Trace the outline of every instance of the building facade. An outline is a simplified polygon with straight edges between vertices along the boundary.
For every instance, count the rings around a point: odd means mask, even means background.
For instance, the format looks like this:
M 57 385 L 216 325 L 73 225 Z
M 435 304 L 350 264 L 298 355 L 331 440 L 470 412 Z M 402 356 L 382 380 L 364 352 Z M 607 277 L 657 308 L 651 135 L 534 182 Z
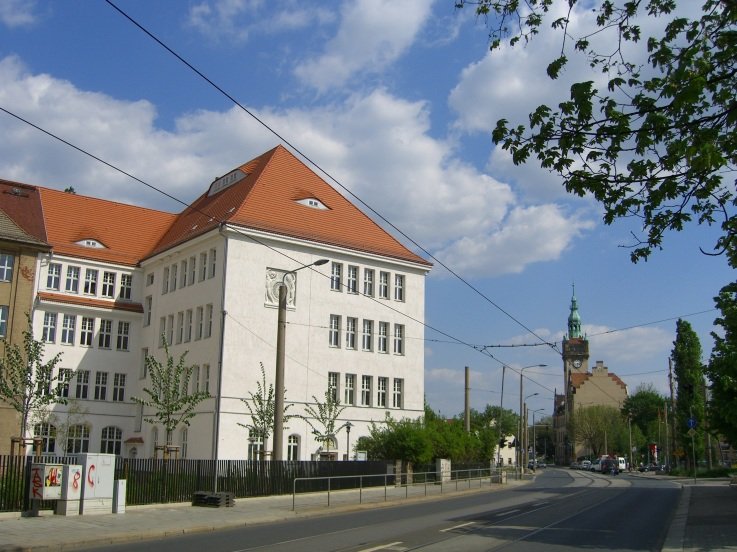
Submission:
M 56 406 L 35 426 L 38 433 L 49 436 L 44 445 L 64 452 L 101 451 L 132 457 L 153 457 L 166 441 L 164 428 L 146 421 L 154 412 L 135 403 L 130 397 L 144 397 L 151 380 L 144 360 L 148 355 L 166 363 L 164 343 L 176 361 L 184 354 L 191 371 L 190 392 L 206 390 L 211 397 L 199 404 L 189 427 L 180 425 L 168 443 L 186 458 L 251 458 L 274 445 L 248 433 L 248 400 L 265 368 L 267 383 L 274 382 L 279 286 L 288 288 L 285 370 L 287 415 L 282 446 L 287 459 L 305 459 L 353 453 L 345 429 L 317 440 L 304 418 L 307 406 L 323 400 L 329 388 L 345 407 L 335 425 L 341 429 L 350 421 L 353 442 L 389 414 L 396 418 L 422 416 L 424 396 L 424 281 L 431 265 L 399 243 L 284 148 L 280 146 L 219 177 L 184 211 L 177 215 L 39 188 L 51 253 L 39 256 L 35 287 L 34 329 L 46 343 L 47 354 L 63 353 L 58 383 L 69 404 Z M 325 265 L 305 267 L 321 259 Z

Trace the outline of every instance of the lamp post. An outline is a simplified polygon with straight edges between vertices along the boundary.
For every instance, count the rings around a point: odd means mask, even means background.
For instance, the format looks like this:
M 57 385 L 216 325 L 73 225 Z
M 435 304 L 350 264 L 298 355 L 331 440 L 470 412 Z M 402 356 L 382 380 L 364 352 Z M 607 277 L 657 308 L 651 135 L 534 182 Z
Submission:
M 532 414 L 533 418 L 533 462 L 534 462 L 533 466 L 536 465 L 536 431 L 535 416 L 536 412 L 544 411 L 545 409 L 543 408 L 539 408 L 541 409 L 534 410 Z
M 347 435 L 346 456 L 346 460 L 350 460 L 350 431 L 353 426 L 350 421 L 345 422 L 345 427 Z
M 524 444 L 523 456 L 522 460 L 523 460 L 522 470 L 528 463 L 529 458 L 528 451 L 529 447 L 528 430 L 528 409 L 526 405 L 527 399 L 531 397 L 539 395 L 539 393 L 537 392 L 529 395 L 525 397 L 523 405 L 524 417 L 523 433 L 524 437 L 523 445 Z
M 280 462 L 283 458 L 283 443 L 284 403 L 285 343 L 287 302 L 287 291 L 284 279 L 287 274 L 293 274 L 300 270 L 313 266 L 319 266 L 327 263 L 329 259 L 320 259 L 314 262 L 284 273 L 279 290 L 277 342 L 275 386 L 275 393 L 274 404 L 275 408 L 274 417 L 273 450 L 272 459 Z
M 519 372 L 520 374 L 520 399 L 519 414 L 520 418 L 519 429 L 518 437 L 521 438 L 522 430 L 523 404 L 523 374 L 524 370 L 529 368 L 536 367 L 546 367 L 546 364 L 534 364 L 536 365 L 531 365 L 520 368 Z M 521 464 L 522 459 L 521 449 L 518 458 L 518 463 L 520 471 L 520 479 L 522 472 L 523 468 Z

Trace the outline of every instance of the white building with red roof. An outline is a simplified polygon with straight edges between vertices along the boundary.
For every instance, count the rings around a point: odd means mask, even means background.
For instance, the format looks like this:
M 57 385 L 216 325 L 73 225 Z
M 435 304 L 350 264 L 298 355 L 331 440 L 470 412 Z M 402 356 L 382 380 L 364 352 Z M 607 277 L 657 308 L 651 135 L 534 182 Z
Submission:
M 371 422 L 422 416 L 424 404 L 424 286 L 431 264 L 405 247 L 280 145 L 219 178 L 183 212 L 178 215 L 42 188 L 40 194 L 50 254 L 39 256 L 33 317 L 36 336 L 44 339 L 48 356 L 62 352 L 61 374 L 70 405 L 60 405 L 36 426 L 47 448 L 111 452 L 127 456 L 151 457 L 164 440 L 164 429 L 143 421 L 152 414 L 131 401 L 150 382 L 143 359 L 149 354 L 164 362 L 163 336 L 176 360 L 183 352 L 192 368 L 192 390 L 207 390 L 212 397 L 199 404 L 190 427 L 180 426 L 170 442 L 187 458 L 239 459 L 253 457 L 259 449 L 271 450 L 272 443 L 261 443 L 241 425 L 251 423 L 244 400 L 254 393 L 264 364 L 268 383 L 274 382 L 279 286 L 284 282 L 288 290 L 285 371 L 287 415 L 299 416 L 331 387 L 346 407 L 335 426 L 351 423 L 350 445 L 345 431 L 318 443 L 305 420 L 294 416 L 287 421 L 282 444 L 285 458 L 304 460 L 324 456 L 329 446 L 332 456 L 343 457 L 361 435 L 366 435 Z M 325 265 L 304 267 L 324 258 Z

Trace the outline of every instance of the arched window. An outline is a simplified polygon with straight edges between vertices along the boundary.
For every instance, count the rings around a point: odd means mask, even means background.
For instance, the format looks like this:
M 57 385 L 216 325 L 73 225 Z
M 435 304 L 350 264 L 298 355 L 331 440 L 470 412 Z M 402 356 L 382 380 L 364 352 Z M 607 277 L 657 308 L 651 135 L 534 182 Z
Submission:
M 56 428 L 54 425 L 46 423 L 40 423 L 34 425 L 34 437 L 42 439 L 42 448 L 41 452 L 44 454 L 51 454 L 55 453 L 56 437 Z
M 66 452 L 68 454 L 85 453 L 89 452 L 89 444 L 90 430 L 89 426 L 79 424 L 71 426 L 68 430 Z
M 122 443 L 122 431 L 120 428 L 113 426 L 109 426 L 102 429 L 100 451 L 102 453 L 120 455 Z
M 294 461 L 299 460 L 299 436 L 295 435 L 290 435 L 288 439 L 287 454 L 287 460 Z

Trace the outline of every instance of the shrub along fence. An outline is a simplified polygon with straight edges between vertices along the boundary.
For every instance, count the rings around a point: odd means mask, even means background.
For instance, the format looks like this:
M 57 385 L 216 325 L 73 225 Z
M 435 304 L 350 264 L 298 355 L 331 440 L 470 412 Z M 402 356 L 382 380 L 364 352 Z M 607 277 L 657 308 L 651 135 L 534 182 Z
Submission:
M 294 479 L 377 474 L 384 474 L 393 470 L 393 463 L 380 462 L 332 461 L 304 461 L 190 460 L 128 459 L 117 457 L 114 479 L 126 479 L 126 504 L 133 505 L 190 501 L 196 491 L 230 491 L 238 498 L 292 493 Z M 29 509 L 28 496 L 31 464 L 35 462 L 70 464 L 75 462 L 74 456 L 54 457 L 50 456 L 36 457 L 0 456 L 0 511 L 24 511 Z M 301 489 L 306 492 L 323 490 L 324 481 L 315 481 L 310 488 Z M 41 509 L 53 509 L 53 501 L 41 502 Z

